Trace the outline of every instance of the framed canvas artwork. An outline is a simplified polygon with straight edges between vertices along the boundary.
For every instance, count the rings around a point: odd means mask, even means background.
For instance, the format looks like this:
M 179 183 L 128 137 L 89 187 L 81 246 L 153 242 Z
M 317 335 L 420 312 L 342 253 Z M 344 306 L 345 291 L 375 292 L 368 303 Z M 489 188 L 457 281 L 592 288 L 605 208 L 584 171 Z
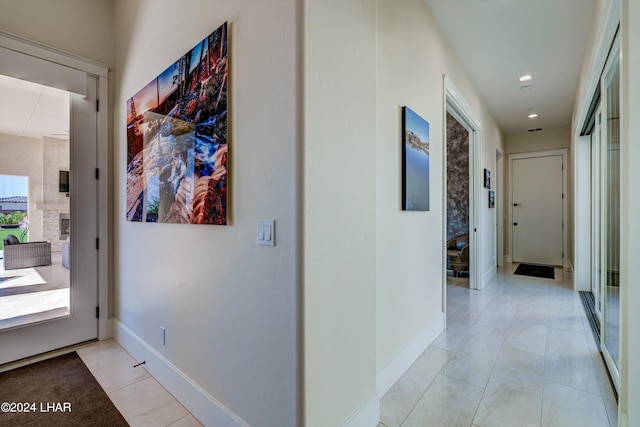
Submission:
M 484 169 L 484 188 L 490 189 L 491 187 L 491 173 L 489 169 Z
M 429 123 L 405 105 L 402 110 L 402 128 L 403 146 L 402 165 L 402 210 L 409 211 L 429 211 Z
M 489 207 L 490 209 L 495 208 L 495 192 L 492 190 L 488 192 L 489 196 Z
M 228 157 L 228 44 L 227 23 L 224 23 L 156 77 L 127 101 L 127 186 L 126 217 L 127 221 L 227 225 Z

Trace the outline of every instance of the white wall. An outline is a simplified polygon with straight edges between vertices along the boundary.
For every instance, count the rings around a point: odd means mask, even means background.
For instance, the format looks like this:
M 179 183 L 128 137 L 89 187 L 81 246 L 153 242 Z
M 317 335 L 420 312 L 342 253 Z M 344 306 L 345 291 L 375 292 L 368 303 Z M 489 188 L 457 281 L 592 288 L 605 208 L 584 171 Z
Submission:
M 375 390 L 390 386 L 443 328 L 442 299 L 444 271 L 443 246 L 443 126 L 444 122 L 443 73 L 449 74 L 483 124 L 481 158 L 482 166 L 495 170 L 495 145 L 504 146 L 503 136 L 423 1 L 360 0 L 352 2 L 307 0 L 304 8 L 305 47 L 304 265 L 305 297 L 305 419 L 309 425 L 340 425 L 352 414 L 351 425 L 356 425 L 374 406 Z M 401 212 L 401 107 L 406 104 L 431 123 L 430 212 Z M 495 265 L 495 214 L 482 199 L 480 225 L 482 235 L 480 276 L 490 277 Z
M 208 394 L 251 426 L 296 426 L 296 263 L 295 227 L 296 97 L 295 4 L 294 0 L 244 1 L 231 0 L 147 1 L 120 0 L 115 2 L 116 39 L 115 84 L 115 246 L 116 316 L 123 325 Z M 126 100 L 225 21 L 229 21 L 230 91 L 230 159 L 229 226 L 130 223 L 125 220 L 126 190 Z M 256 246 L 256 223 L 257 219 L 276 219 L 277 246 L 273 248 Z M 159 344 L 159 326 L 166 327 L 166 347 Z M 216 425 L 216 419 L 200 419 L 206 425 Z
M 70 144 L 68 140 L 47 137 L 43 137 L 41 141 L 42 145 L 43 167 L 43 203 L 52 204 L 69 204 L 69 197 L 63 192 L 59 192 L 59 171 L 70 171 Z
M 304 2 L 304 65 L 305 69 L 304 130 L 304 209 L 305 416 L 306 426 L 337 426 L 349 421 L 352 426 L 376 425 L 378 415 L 376 390 L 375 251 L 376 239 L 375 216 L 376 175 L 375 58 L 375 0 L 334 1 L 308 0 Z
M 571 142 L 571 129 L 569 127 L 546 129 L 536 132 L 525 132 L 506 135 L 506 154 L 511 154 L 540 151 L 551 150 L 565 148 L 570 148 Z
M 113 64 L 113 39 L 112 0 L 57 0 L 53 1 L 31 0 L 0 0 L 0 29 L 65 51 L 109 65 Z
M 640 210 L 640 148 L 638 144 L 640 140 L 640 123 L 637 118 L 640 114 L 640 83 L 636 80 L 640 72 L 640 2 L 633 0 L 622 0 L 621 95 L 622 102 L 621 133 L 622 166 L 621 217 L 622 234 L 621 263 L 621 373 L 621 391 L 619 404 L 621 417 L 621 426 L 630 427 L 640 425 L 640 352 L 640 311 L 637 306 L 640 299 L 640 283 L 637 279 L 637 264 L 640 257 L 640 222 L 637 215 Z
M 444 172 L 444 106 L 443 73 L 451 79 L 482 124 L 480 166 L 495 171 L 495 146 L 504 147 L 504 137 L 492 117 L 424 2 L 420 0 L 379 0 L 377 14 L 377 47 L 376 224 L 376 288 L 377 292 L 376 349 L 378 374 L 384 379 L 379 385 L 381 394 L 420 353 L 441 331 L 443 318 L 444 234 L 445 225 L 443 200 Z M 409 106 L 430 123 L 430 212 L 401 212 L 401 107 L 405 105 Z M 495 209 L 488 209 L 486 189 L 480 202 L 480 278 L 491 276 L 495 266 Z

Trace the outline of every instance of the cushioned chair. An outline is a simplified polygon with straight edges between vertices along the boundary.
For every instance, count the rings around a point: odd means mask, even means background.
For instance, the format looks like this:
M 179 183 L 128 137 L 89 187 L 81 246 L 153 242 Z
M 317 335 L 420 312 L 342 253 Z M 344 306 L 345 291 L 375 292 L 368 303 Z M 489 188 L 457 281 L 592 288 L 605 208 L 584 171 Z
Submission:
M 447 243 L 447 270 L 452 271 L 454 276 L 456 277 L 462 272 L 468 273 L 469 269 L 469 237 L 467 233 L 450 239 Z
M 51 246 L 49 242 L 35 242 L 21 243 L 16 236 L 10 234 L 3 240 L 4 258 L 4 266 L 5 270 L 34 267 L 39 266 L 47 266 L 52 264 L 51 259 Z

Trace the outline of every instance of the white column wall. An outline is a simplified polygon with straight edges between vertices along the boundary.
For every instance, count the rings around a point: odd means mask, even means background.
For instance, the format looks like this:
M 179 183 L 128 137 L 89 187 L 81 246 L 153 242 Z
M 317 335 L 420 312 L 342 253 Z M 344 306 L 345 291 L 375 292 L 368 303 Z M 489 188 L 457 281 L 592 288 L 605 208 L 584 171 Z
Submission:
M 376 385 L 376 251 L 375 202 L 376 186 L 379 182 L 376 171 L 376 61 L 376 0 L 335 1 L 309 0 L 304 2 L 304 206 L 303 219 L 304 229 L 305 415 L 306 427 L 338 426 L 346 423 L 353 426 L 375 426 L 378 417 Z

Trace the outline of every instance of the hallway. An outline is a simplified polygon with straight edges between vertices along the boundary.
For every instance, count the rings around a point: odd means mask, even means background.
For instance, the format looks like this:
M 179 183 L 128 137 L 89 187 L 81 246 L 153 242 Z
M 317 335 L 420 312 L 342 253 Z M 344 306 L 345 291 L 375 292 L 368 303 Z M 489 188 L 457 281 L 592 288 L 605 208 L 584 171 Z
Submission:
M 482 291 L 475 291 L 456 286 L 447 286 L 447 330 L 430 346 L 381 400 L 381 422 L 377 427 L 422 426 L 438 427 L 561 426 L 600 427 L 617 425 L 617 407 L 605 368 L 596 346 L 578 294 L 571 289 L 570 282 L 564 280 L 562 270 L 556 267 L 555 280 L 549 280 L 513 275 L 516 265 L 506 264 Z

